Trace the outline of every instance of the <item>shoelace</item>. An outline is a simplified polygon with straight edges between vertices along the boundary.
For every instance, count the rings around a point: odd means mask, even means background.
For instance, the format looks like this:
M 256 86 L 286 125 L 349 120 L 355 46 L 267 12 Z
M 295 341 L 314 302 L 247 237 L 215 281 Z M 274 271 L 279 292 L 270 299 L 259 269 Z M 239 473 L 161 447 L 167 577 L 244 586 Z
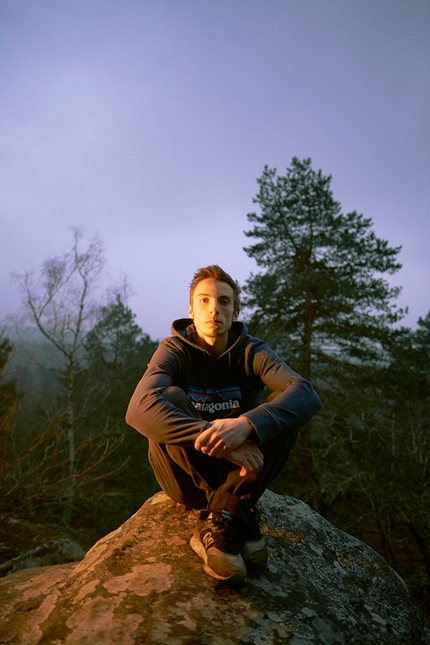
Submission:
M 240 539 L 233 525 L 233 518 L 230 513 L 225 511 L 217 513 L 212 513 L 212 523 L 214 531 L 222 538 L 226 546 L 237 548 L 238 544 L 240 543 Z M 227 513 L 229 517 L 226 516 Z

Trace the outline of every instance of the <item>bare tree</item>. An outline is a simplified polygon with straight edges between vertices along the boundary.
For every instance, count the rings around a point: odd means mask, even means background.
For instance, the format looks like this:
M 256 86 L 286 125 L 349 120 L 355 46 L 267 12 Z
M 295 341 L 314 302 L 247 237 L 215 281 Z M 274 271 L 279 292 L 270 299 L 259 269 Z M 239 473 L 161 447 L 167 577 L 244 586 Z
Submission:
M 66 391 L 66 409 L 69 475 L 72 492 L 76 471 L 76 427 L 75 388 L 76 377 L 81 367 L 85 336 L 95 323 L 99 306 L 95 300 L 94 293 L 105 262 L 102 244 L 98 237 L 94 236 L 86 248 L 82 250 L 82 232 L 78 229 L 73 229 L 73 241 L 71 250 L 60 256 L 51 257 L 44 261 L 38 271 L 26 270 L 12 274 L 12 278 L 17 283 L 22 296 L 23 312 L 23 320 L 35 324 L 40 332 L 61 354 L 64 360 L 64 371 L 63 375 Z

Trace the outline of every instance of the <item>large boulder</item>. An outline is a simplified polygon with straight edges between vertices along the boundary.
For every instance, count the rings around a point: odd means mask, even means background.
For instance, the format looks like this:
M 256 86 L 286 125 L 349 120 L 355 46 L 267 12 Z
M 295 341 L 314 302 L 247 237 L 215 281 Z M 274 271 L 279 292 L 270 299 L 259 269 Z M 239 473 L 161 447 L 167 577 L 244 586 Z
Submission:
M 270 554 L 269 566 L 261 575 L 251 575 L 240 588 L 234 589 L 208 578 L 202 570 L 202 562 L 191 550 L 188 542 L 198 513 L 177 504 L 161 493 L 149 499 L 142 508 L 118 529 L 96 543 L 79 564 L 72 563 L 17 572 L 0 580 L 0 643 L 14 645 L 82 645 L 193 644 L 232 645 L 236 644 L 345 645 L 423 645 L 430 642 L 429 632 L 423 616 L 412 601 L 403 582 L 381 557 L 360 541 L 336 529 L 302 502 L 266 491 L 260 503 Z

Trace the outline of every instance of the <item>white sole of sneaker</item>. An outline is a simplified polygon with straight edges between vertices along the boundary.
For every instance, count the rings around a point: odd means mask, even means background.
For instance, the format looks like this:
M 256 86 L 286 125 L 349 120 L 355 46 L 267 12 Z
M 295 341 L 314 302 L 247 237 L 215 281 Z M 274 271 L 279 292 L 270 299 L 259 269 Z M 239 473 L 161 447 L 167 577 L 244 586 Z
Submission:
M 231 584 L 240 584 L 245 579 L 247 574 L 245 564 L 243 564 L 243 568 L 237 569 L 231 574 L 228 576 L 222 576 L 214 571 L 208 564 L 208 555 L 201 541 L 193 535 L 190 540 L 190 545 L 193 550 L 204 562 L 204 570 L 207 575 L 217 580 Z

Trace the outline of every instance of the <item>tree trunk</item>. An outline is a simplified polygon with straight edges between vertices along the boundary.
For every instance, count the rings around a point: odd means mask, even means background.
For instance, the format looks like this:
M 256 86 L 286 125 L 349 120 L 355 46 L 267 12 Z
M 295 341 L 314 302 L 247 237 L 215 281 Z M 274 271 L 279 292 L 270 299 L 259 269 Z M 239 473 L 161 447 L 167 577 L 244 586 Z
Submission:
M 309 381 L 312 375 L 312 351 L 311 353 L 312 341 L 314 310 L 312 304 L 312 294 L 308 291 L 306 294 L 306 301 L 303 319 L 303 333 L 302 337 L 303 343 L 303 353 L 302 351 L 303 361 L 301 367 L 301 375 Z M 300 430 L 298 447 L 300 458 L 300 471 L 302 484 L 305 490 L 310 485 L 313 480 L 313 465 L 312 442 L 310 423 L 303 426 Z
M 74 499 L 76 479 L 75 446 L 75 420 L 74 397 L 75 375 L 75 367 L 72 359 L 67 367 L 66 376 L 67 400 L 67 407 L 66 416 L 67 424 L 66 429 L 68 448 L 69 472 L 69 482 L 65 496 L 64 519 L 68 525 L 70 521 L 72 508 Z

